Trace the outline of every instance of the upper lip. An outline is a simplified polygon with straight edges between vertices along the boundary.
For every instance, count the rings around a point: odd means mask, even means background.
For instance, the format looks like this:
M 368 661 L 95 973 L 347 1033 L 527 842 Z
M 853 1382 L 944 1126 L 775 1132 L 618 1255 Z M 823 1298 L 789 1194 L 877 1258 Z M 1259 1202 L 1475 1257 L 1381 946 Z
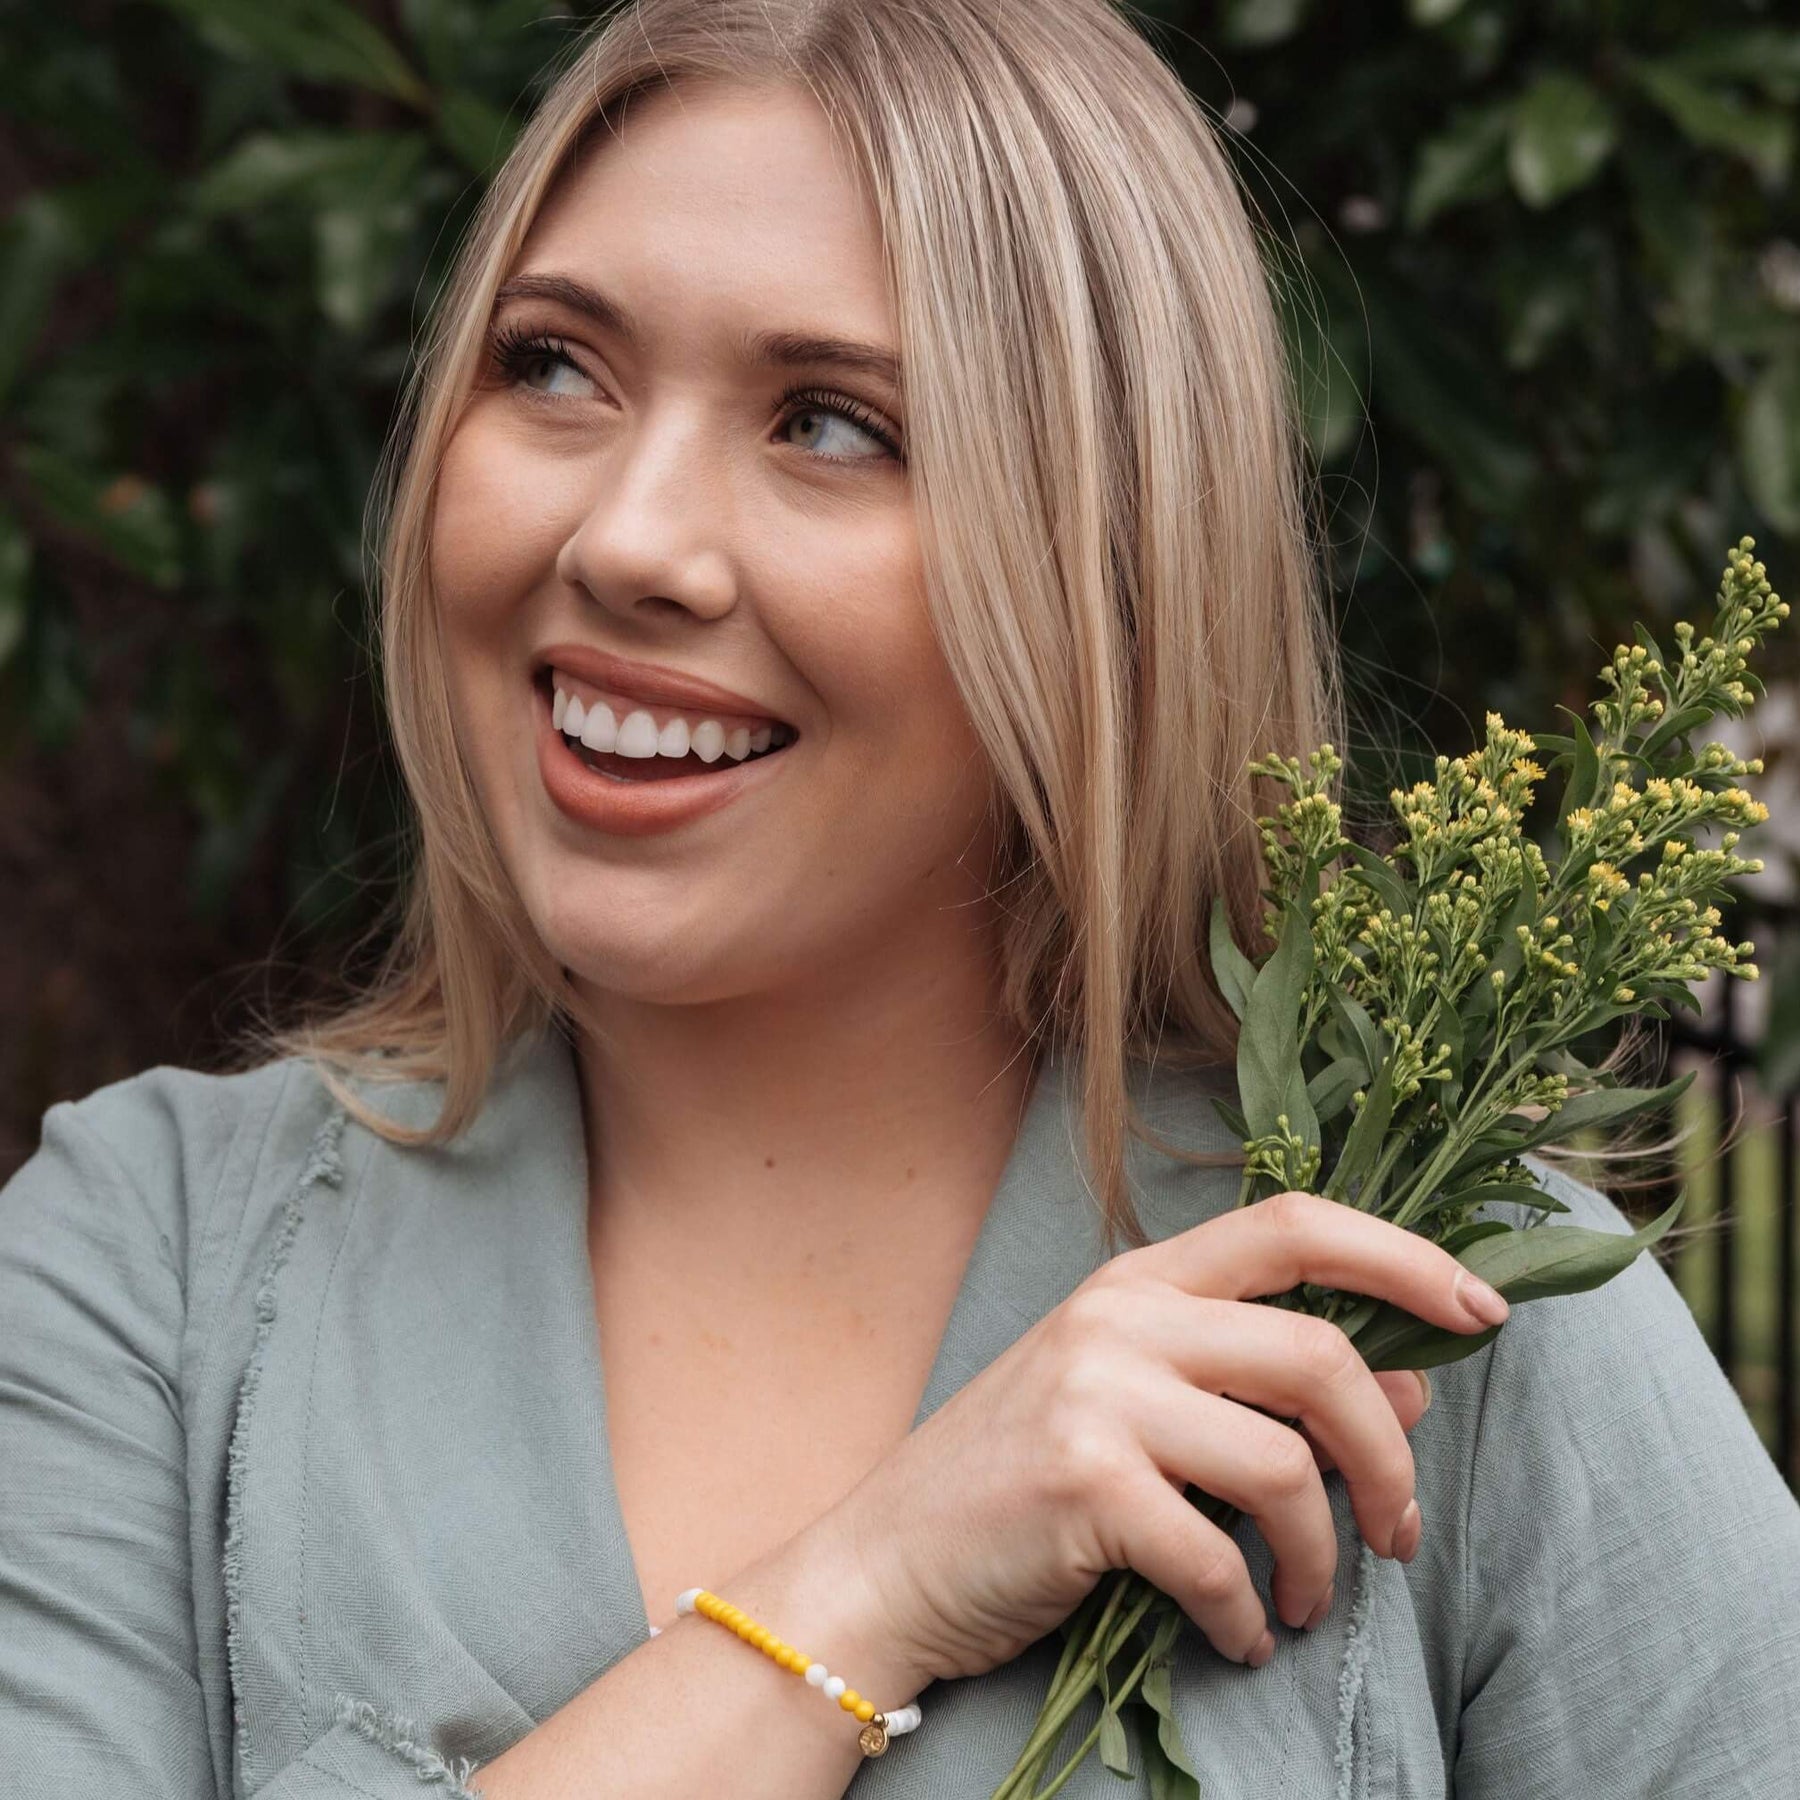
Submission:
M 788 723 L 758 701 L 698 675 L 635 660 L 582 645 L 566 643 L 547 646 L 535 654 L 533 672 L 553 666 L 627 698 L 677 707 L 696 707 L 784 724 Z

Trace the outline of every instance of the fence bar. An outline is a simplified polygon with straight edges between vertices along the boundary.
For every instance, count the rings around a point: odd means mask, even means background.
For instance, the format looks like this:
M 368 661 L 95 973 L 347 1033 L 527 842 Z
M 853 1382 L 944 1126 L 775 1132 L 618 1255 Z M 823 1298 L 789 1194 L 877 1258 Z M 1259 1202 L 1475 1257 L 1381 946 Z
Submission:
M 1720 1002 L 1717 1053 L 1714 1070 L 1718 1099 L 1717 1116 L 1719 1123 L 1718 1170 L 1717 1289 L 1715 1351 L 1728 1377 L 1736 1382 L 1736 1312 L 1737 1140 L 1740 1124 L 1740 1046 L 1737 1036 L 1736 982 L 1723 978 L 1719 983 Z
M 1796 1455 L 1796 1436 L 1800 1428 L 1800 1348 L 1797 1344 L 1797 1289 L 1800 1285 L 1800 1184 L 1797 1180 L 1796 1159 L 1797 1116 L 1800 1112 L 1800 1101 L 1792 1089 L 1786 1094 L 1779 1118 L 1780 1140 L 1779 1168 L 1782 1200 L 1779 1225 L 1777 1329 L 1778 1335 L 1776 1398 L 1777 1463 L 1790 1484 L 1800 1487 L 1800 1459 Z

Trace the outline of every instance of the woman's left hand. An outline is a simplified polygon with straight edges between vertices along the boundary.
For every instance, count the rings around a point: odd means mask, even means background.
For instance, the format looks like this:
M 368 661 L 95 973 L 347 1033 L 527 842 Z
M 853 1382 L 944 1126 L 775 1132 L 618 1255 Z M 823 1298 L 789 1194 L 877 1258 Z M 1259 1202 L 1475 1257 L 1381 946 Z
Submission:
M 1409 1434 L 1423 1416 L 1430 1403 L 1429 1377 L 1424 1371 L 1390 1370 L 1375 1372 L 1375 1379 L 1387 1395 L 1403 1429 Z M 1304 1425 L 1297 1423 L 1294 1427 L 1308 1443 L 1321 1470 L 1330 1471 L 1338 1467 L 1330 1454 L 1311 1437 Z

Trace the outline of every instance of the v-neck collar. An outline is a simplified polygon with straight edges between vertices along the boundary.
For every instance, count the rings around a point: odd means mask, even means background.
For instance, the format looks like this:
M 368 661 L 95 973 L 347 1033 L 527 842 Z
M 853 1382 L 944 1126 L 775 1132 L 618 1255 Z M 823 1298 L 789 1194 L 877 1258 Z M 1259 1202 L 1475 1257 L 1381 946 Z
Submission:
M 1078 1058 L 1044 1051 L 1022 1109 L 1018 1130 L 963 1271 L 913 1422 L 915 1429 L 1105 1260 L 1102 1214 L 1084 1174 Z M 648 1640 L 650 1629 L 610 1459 L 604 1375 L 591 1266 L 583 1254 L 581 1269 L 557 1291 L 579 1296 L 572 1357 L 585 1385 L 580 1400 L 593 1458 L 580 1478 L 589 1485 L 587 1511 L 596 1533 L 594 1568 L 602 1629 L 600 1669 Z M 521 1061 L 503 1080 L 522 1082 L 529 1126 L 519 1147 L 522 1168 L 537 1159 L 545 1181 L 563 1189 L 571 1226 L 557 1234 L 562 1244 L 586 1244 L 587 1152 L 575 1051 L 568 1037 L 553 1026 L 517 1049 Z M 1135 1143 L 1128 1150 L 1129 1179 L 1150 1236 L 1165 1236 L 1227 1206 L 1236 1182 L 1206 1178 Z M 1214 1088 L 1208 1076 L 1158 1076 L 1142 1065 L 1131 1065 L 1133 1094 L 1153 1126 L 1193 1149 L 1224 1149 L 1228 1137 L 1203 1101 Z

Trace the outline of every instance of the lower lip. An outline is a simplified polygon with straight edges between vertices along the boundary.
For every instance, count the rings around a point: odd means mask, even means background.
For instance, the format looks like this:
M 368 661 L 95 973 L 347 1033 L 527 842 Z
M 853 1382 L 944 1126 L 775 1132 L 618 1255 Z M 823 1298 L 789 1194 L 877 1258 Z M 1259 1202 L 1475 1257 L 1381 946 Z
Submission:
M 538 761 L 544 788 L 558 809 L 577 823 L 618 836 L 645 836 L 672 829 L 714 813 L 742 795 L 763 786 L 784 763 L 792 747 L 715 773 L 637 781 L 620 780 L 589 768 L 568 746 L 564 734 L 554 726 L 551 703 L 534 681 Z

